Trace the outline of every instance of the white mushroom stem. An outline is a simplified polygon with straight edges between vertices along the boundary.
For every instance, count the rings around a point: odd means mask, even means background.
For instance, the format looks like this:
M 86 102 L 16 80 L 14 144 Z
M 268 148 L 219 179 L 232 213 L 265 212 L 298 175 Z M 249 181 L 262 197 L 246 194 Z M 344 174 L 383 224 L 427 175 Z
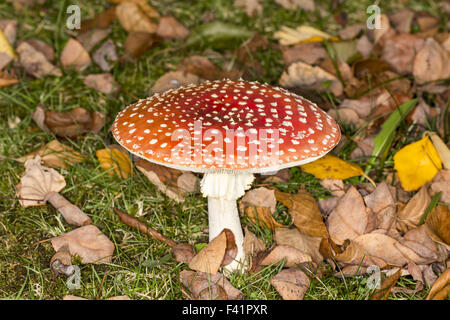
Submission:
M 225 227 L 229 229 L 233 232 L 238 251 L 234 261 L 223 268 L 231 272 L 237 270 L 241 271 L 245 269 L 245 257 L 243 249 L 243 242 L 244 238 L 236 202 L 237 199 L 245 194 L 245 190 L 249 189 L 254 179 L 253 174 L 249 173 L 221 172 L 205 173 L 201 183 L 201 191 L 204 196 L 208 198 L 209 234 L 209 241 L 218 236 Z

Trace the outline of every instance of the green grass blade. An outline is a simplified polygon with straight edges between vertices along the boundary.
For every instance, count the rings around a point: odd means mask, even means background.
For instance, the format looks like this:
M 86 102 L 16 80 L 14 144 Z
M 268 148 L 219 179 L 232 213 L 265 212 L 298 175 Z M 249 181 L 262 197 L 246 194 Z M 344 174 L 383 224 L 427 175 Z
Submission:
M 395 132 L 398 126 L 404 119 L 413 109 L 417 103 L 418 99 L 413 99 L 404 103 L 394 110 L 387 120 L 383 123 L 381 131 L 377 135 L 374 140 L 374 148 L 372 153 L 371 158 L 366 169 L 366 174 L 369 172 L 378 157 L 386 152 L 393 141 L 395 137 Z

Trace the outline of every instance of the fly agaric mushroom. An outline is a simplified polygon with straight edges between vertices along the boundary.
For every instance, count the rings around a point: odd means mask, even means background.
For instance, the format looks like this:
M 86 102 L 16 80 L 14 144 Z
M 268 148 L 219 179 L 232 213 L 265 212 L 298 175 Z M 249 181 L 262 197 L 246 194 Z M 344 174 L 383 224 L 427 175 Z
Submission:
M 300 96 L 281 88 L 255 82 L 223 80 L 219 80 L 170 90 L 139 101 L 129 106 L 118 114 L 113 125 L 112 132 L 117 141 L 130 152 L 151 162 L 176 169 L 204 173 L 201 183 L 201 193 L 208 198 L 209 234 L 210 241 L 220 234 L 225 227 L 233 232 L 238 250 L 235 260 L 224 268 L 230 272 L 245 267 L 243 247 L 243 235 L 236 202 L 250 186 L 254 178 L 253 173 L 269 173 L 285 168 L 301 165 L 315 160 L 325 155 L 340 141 L 340 130 L 335 121 L 313 103 Z

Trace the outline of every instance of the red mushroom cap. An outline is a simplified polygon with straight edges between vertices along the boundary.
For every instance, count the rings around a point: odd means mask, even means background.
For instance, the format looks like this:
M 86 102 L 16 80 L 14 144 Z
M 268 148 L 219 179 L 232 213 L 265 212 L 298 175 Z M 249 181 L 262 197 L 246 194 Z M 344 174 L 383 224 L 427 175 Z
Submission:
M 132 153 L 149 161 L 177 169 L 198 172 L 205 172 L 213 170 L 229 170 L 255 172 L 273 171 L 310 162 L 325 155 L 340 141 L 340 128 L 333 119 L 313 103 L 302 97 L 281 88 L 255 82 L 220 80 L 174 89 L 139 101 L 129 106 L 118 114 L 113 125 L 112 132 L 117 141 Z

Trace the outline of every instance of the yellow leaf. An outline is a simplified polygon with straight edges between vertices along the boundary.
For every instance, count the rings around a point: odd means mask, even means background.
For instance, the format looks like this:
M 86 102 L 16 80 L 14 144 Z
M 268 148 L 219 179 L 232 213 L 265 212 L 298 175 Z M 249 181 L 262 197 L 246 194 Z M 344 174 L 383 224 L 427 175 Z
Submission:
M 338 41 L 339 38 L 330 35 L 326 33 L 312 27 L 303 25 L 294 29 L 284 26 L 280 30 L 274 34 L 274 38 L 278 39 L 281 45 L 293 45 L 299 43 L 318 42 L 322 42 L 326 39 L 332 41 Z
M 410 191 L 416 190 L 432 179 L 442 167 L 442 162 L 435 148 L 428 137 L 426 137 L 418 141 L 404 147 L 394 155 L 394 167 L 397 171 L 403 190 Z
M 0 30 L 0 53 L 4 53 L 15 59 L 16 57 L 16 55 L 13 48 L 12 47 L 9 42 L 2 30 Z
M 317 160 L 307 164 L 301 166 L 302 170 L 311 174 L 320 179 L 338 179 L 342 180 L 355 176 L 365 175 L 363 171 L 358 165 L 349 163 L 335 156 L 329 154 Z
M 116 175 L 123 178 L 127 178 L 132 173 L 131 168 L 131 160 L 127 154 L 117 149 L 113 148 L 107 148 L 105 149 L 97 150 L 96 153 L 98 159 L 100 163 L 101 168 L 104 170 L 111 170 L 107 173 L 111 175 Z M 109 169 L 114 168 L 114 171 Z

